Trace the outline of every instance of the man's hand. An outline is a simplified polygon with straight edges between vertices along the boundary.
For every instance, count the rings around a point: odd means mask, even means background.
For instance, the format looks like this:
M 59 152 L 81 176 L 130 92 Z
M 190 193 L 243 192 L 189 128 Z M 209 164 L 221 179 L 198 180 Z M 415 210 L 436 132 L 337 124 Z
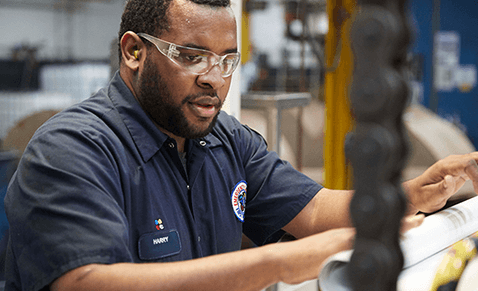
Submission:
M 414 214 L 412 215 L 408 215 L 403 218 L 402 217 L 401 227 L 400 231 L 402 234 L 413 228 L 415 228 L 419 226 L 423 223 L 425 216 L 424 214 L 420 214 L 416 215 Z
M 427 213 L 433 212 L 442 208 L 446 203 L 448 199 L 460 189 L 467 180 L 472 180 L 475 192 L 478 193 L 478 151 L 473 153 L 462 155 L 453 155 L 438 161 L 425 171 L 423 174 L 416 178 L 404 183 L 404 188 L 407 192 L 410 205 L 410 213 L 415 213 L 419 211 Z
M 309 280 L 316 279 L 319 275 L 327 258 L 339 252 L 353 248 L 356 233 L 354 228 L 337 228 L 294 241 L 266 245 L 270 250 L 270 256 L 274 258 L 275 265 L 281 266 L 279 273 L 279 281 L 289 284 L 297 284 Z

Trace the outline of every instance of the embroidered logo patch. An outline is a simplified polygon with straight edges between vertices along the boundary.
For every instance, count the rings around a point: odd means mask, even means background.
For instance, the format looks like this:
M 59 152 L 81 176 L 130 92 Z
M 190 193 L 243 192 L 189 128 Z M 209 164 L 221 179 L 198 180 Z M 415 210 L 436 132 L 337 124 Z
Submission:
M 244 181 L 240 181 L 235 187 L 231 195 L 231 200 L 233 209 L 236 216 L 241 222 L 244 222 L 244 218 L 245 208 L 247 193 L 247 183 Z

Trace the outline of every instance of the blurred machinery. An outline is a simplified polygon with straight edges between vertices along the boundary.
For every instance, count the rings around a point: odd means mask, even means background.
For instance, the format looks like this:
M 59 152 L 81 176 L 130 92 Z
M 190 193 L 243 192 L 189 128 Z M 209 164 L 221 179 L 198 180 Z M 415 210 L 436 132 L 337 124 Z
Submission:
M 259 96 L 274 92 L 282 97 L 286 94 L 310 93 L 312 100 L 323 99 L 322 87 L 325 77 L 325 52 L 324 47 L 328 24 L 328 20 L 325 0 L 288 0 L 279 2 L 246 0 L 243 6 L 244 12 L 242 32 L 243 73 L 240 78 L 248 79 L 249 67 L 252 59 L 256 67 L 255 78 L 247 88 L 250 92 L 242 91 L 249 96 Z M 282 36 L 283 42 L 279 49 L 275 48 L 280 54 L 280 64 L 271 65 L 270 54 L 255 49 L 249 38 L 248 30 L 260 28 L 249 25 L 249 15 L 256 12 L 260 12 L 272 5 L 281 6 L 283 13 L 284 31 Z M 303 129 L 302 127 L 303 105 L 297 107 L 297 126 L 295 130 L 297 134 L 293 143 L 296 144 L 295 163 L 297 169 L 302 170 Z M 269 118 L 269 123 L 274 122 L 280 129 L 280 117 L 275 120 Z M 275 143 L 277 150 L 280 139 L 280 133 L 276 134 Z
M 326 0 L 286 0 L 278 2 L 284 8 L 284 17 L 285 29 L 284 33 L 285 43 L 281 48 L 281 64 L 277 66 L 271 66 L 268 59 L 269 55 L 253 50 L 253 44 L 249 43 L 248 30 L 255 27 L 249 27 L 248 16 L 253 13 L 267 9 L 271 1 L 245 0 L 243 8 L 245 16 L 243 20 L 243 63 L 248 62 L 250 58 L 255 57 L 259 71 L 257 80 L 250 90 L 257 91 L 277 91 L 300 92 L 309 91 L 310 87 L 323 84 L 325 67 L 325 38 L 328 28 L 328 20 L 326 8 Z M 296 46 L 299 47 L 299 65 L 291 65 Z M 319 66 L 307 64 L 312 58 Z
M 0 89 L 5 90 L 25 91 L 38 89 L 39 85 L 38 75 L 39 69 L 39 63 L 36 56 L 39 46 L 22 43 L 11 48 L 10 51 L 10 59 L 6 60 L 0 60 L 0 66 L 3 70 L 0 70 Z
M 2 0 L 2 6 L 9 7 L 24 8 L 45 9 L 49 10 L 53 9 L 58 10 L 63 10 L 72 12 L 80 9 L 84 8 L 86 3 L 97 2 L 101 2 L 108 3 L 116 0 Z

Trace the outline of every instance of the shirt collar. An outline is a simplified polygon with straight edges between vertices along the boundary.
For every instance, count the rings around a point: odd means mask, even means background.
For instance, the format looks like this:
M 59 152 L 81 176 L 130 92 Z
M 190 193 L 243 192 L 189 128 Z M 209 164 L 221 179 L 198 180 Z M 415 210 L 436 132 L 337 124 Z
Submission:
M 142 108 L 130 90 L 126 85 L 118 72 L 116 72 L 111 82 L 109 90 L 109 95 L 114 105 L 118 111 L 132 138 L 137 148 L 141 155 L 144 162 L 149 161 L 163 145 L 167 141 L 169 137 L 158 129 L 150 118 Z M 191 142 L 201 144 L 202 141 L 206 141 L 206 147 L 217 146 L 221 144 L 220 140 L 212 134 L 210 134 L 203 138 L 194 140 Z M 221 112 L 220 116 L 225 113 Z
M 125 84 L 118 71 L 115 74 L 110 84 L 109 91 L 109 95 L 114 105 L 118 111 L 134 142 L 143 159 L 146 163 L 161 147 L 168 138 L 168 136 L 160 131 L 142 108 L 130 90 Z

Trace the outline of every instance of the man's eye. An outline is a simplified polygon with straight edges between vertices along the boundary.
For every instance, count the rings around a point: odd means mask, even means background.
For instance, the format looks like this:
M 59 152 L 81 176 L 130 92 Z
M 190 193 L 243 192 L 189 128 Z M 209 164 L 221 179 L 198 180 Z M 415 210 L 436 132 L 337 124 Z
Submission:
M 191 64 L 195 64 L 199 63 L 203 60 L 203 56 L 199 55 L 192 55 L 188 54 L 183 56 L 183 61 L 186 63 Z

